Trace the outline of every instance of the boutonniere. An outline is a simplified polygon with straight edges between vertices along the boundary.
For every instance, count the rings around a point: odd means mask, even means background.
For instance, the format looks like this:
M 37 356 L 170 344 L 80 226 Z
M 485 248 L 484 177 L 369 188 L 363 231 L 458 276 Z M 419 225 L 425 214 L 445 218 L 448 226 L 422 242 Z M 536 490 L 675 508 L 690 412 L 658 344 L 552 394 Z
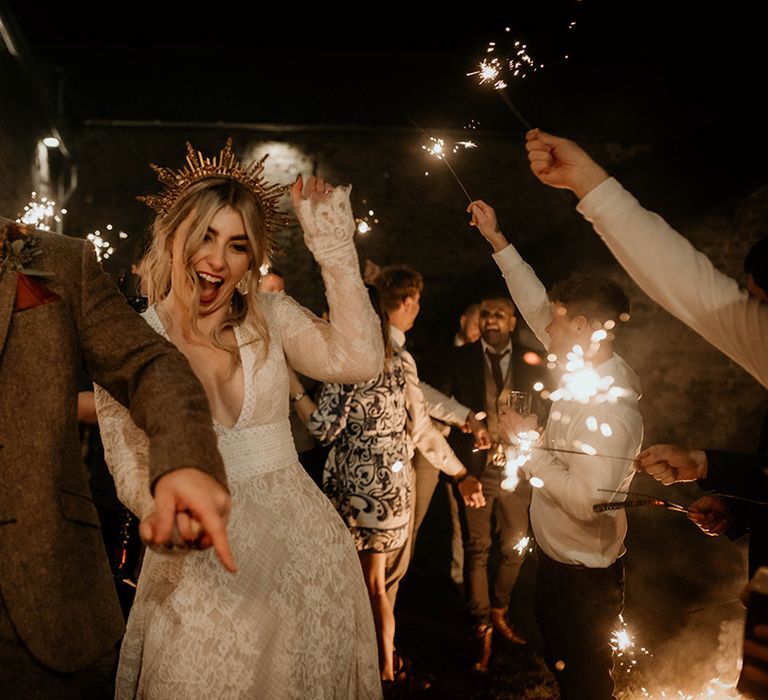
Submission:
M 34 228 L 28 225 L 11 222 L 0 228 L 0 272 L 19 272 L 29 276 L 42 277 L 53 277 L 51 273 L 35 269 L 32 264 L 36 257 L 43 253 L 39 248 L 40 240 L 34 233 Z

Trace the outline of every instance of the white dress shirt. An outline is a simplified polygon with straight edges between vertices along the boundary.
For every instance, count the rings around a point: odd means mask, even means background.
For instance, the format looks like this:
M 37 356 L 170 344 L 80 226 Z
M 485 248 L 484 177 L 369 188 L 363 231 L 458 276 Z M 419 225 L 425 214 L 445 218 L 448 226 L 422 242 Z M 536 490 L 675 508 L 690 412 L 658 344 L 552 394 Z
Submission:
M 404 349 L 405 335 L 400 329 L 390 325 L 390 335 L 394 350 L 402 356 L 406 377 L 406 405 L 409 417 L 408 424 L 411 439 L 414 445 L 433 466 L 449 475 L 454 476 L 464 471 L 464 467 L 448 444 L 445 438 L 430 420 L 430 411 L 419 379 L 415 360 L 409 352 Z M 447 407 L 453 404 L 462 405 L 429 387 L 431 391 L 443 398 Z M 463 418 L 459 424 L 464 424 L 469 409 L 464 409 Z M 451 415 L 446 407 L 445 415 Z
M 658 215 L 647 210 L 612 177 L 591 190 L 579 203 L 577 209 L 594 227 L 619 262 L 646 294 L 741 366 L 764 386 L 768 388 L 768 304 L 752 298 L 731 278 L 716 269 L 708 258 L 697 250 Z
M 632 463 L 640 448 L 643 434 L 642 419 L 637 406 L 640 390 L 638 377 L 620 356 L 614 354 L 609 360 L 594 368 L 600 376 L 614 376 L 614 385 L 626 389 L 626 395 L 618 398 L 615 403 L 583 403 L 563 400 L 553 402 L 540 447 L 578 451 L 585 445 L 598 454 L 555 452 L 534 448 L 532 459 L 523 467 L 527 473 L 542 480 L 543 486 L 533 489 L 531 508 L 531 524 L 538 544 L 547 556 L 559 562 L 597 568 L 608 567 L 625 552 L 623 541 L 627 530 L 626 513 L 622 510 L 594 514 L 593 505 L 600 502 L 624 499 L 614 493 L 627 490 L 634 474 Z M 550 318 L 550 304 L 544 286 L 511 245 L 493 256 L 503 274 L 512 297 L 527 323 L 548 350 L 551 340 L 545 330 Z

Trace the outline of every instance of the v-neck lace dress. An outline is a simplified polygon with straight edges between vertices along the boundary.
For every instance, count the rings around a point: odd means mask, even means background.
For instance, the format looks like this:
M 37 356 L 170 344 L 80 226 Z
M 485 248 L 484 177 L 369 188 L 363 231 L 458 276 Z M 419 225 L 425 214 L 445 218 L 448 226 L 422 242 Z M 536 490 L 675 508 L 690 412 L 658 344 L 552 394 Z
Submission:
M 298 212 L 308 245 L 321 265 L 330 308 L 330 323 L 320 320 L 283 293 L 259 295 L 258 302 L 271 334 L 265 358 L 263 343 L 244 343 L 244 329 L 235 328 L 244 375 L 244 401 L 237 423 L 230 428 L 214 423 L 233 503 L 228 532 L 239 569 L 234 575 L 224 571 L 212 550 L 182 553 L 147 551 L 121 652 L 116 698 L 181 699 L 185 698 L 360 699 L 381 697 L 376 644 L 371 610 L 352 538 L 333 507 L 298 463 L 289 424 L 287 360 L 295 370 L 323 381 L 359 381 L 377 375 L 383 363 L 379 326 L 362 283 L 352 237 L 353 225 L 347 191 L 338 188 L 326 203 L 315 205 L 305 201 Z M 126 410 L 102 391 L 97 391 L 99 418 L 107 456 L 121 500 L 141 518 L 154 508 L 147 479 L 147 437 L 131 422 Z M 144 317 L 158 333 L 166 334 L 154 307 Z

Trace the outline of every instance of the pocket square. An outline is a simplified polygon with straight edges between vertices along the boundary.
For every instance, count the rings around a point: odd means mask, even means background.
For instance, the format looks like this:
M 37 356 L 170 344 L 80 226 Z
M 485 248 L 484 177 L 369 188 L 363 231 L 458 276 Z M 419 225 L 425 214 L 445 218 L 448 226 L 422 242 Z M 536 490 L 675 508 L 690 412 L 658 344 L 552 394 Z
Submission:
M 20 272 L 17 276 L 16 296 L 14 307 L 14 312 L 24 311 L 35 307 L 60 300 L 60 296 L 32 278 Z

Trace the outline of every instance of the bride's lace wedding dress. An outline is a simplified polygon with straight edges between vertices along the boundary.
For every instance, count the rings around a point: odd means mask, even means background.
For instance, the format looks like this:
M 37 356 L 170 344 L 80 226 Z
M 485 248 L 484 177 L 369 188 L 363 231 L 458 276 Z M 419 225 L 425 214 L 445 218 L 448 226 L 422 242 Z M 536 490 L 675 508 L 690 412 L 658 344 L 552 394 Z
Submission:
M 228 532 L 239 569 L 235 575 L 225 572 L 212 550 L 181 553 L 147 551 L 121 652 L 116 697 L 165 700 L 185 698 L 360 699 L 381 697 L 376 643 L 371 608 L 352 538 L 333 507 L 302 469 L 297 459 L 289 425 L 287 361 L 298 372 L 327 382 L 356 382 L 379 374 L 383 360 L 379 326 L 361 279 L 352 238 L 353 229 L 348 190 L 337 188 L 326 203 L 303 202 L 298 212 L 306 239 L 322 270 L 330 309 L 330 323 L 320 320 L 283 293 L 260 293 L 258 301 L 271 335 L 267 350 L 262 342 L 244 343 L 247 334 L 242 327 L 235 328 L 244 373 L 244 401 L 238 421 L 231 427 L 215 424 L 233 503 Z M 148 482 L 146 437 L 131 421 L 128 412 L 101 389 L 96 392 L 102 438 L 121 500 L 141 518 L 154 508 Z M 154 308 L 149 308 L 144 318 L 159 333 L 168 336 Z

